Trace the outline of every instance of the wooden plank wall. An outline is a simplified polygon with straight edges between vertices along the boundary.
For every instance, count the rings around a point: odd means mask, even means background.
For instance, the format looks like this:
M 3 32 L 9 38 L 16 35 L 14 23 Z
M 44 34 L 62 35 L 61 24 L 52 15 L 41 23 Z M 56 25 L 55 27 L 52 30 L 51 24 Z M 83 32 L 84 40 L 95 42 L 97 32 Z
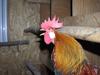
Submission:
M 47 18 L 49 17 L 58 16 L 61 18 L 64 18 L 66 16 L 71 16 L 71 8 L 70 10 L 71 4 L 71 0 L 48 0 L 44 3 L 41 3 L 40 6 L 40 11 L 41 21 L 42 21 Z M 47 3 L 47 1 L 48 1 L 48 2 Z
M 51 12 L 52 16 L 56 16 L 55 15 L 60 17 L 63 18 L 66 16 L 71 16 L 71 0 L 52 0 L 51 3 Z
M 43 20 L 48 18 L 49 16 L 50 18 L 50 0 L 47 1 L 49 2 L 45 3 L 41 3 L 40 6 L 40 22 L 44 21 Z
M 100 0 L 73 0 L 72 3 L 73 1 L 72 5 L 73 3 L 72 7 L 73 11 L 73 16 L 83 15 L 94 14 L 92 13 L 100 12 Z
M 39 4 L 40 6 L 40 24 L 44 19 L 48 19 L 46 18 L 50 17 L 50 0 L 25 0 L 28 2 L 34 4 Z

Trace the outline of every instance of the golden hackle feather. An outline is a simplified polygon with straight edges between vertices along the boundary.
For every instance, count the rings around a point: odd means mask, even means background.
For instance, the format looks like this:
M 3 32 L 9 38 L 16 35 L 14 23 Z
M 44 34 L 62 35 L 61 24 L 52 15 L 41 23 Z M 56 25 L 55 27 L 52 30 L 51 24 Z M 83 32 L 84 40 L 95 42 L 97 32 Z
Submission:
M 83 50 L 80 44 L 72 37 L 68 35 L 66 35 L 62 33 L 55 31 L 56 38 L 55 39 L 55 45 L 53 55 L 54 55 L 53 58 L 54 56 L 53 60 L 54 58 L 55 67 L 57 70 L 65 74 L 71 71 L 72 72 L 78 71 L 76 70 L 82 67 L 82 63 L 86 58 Z

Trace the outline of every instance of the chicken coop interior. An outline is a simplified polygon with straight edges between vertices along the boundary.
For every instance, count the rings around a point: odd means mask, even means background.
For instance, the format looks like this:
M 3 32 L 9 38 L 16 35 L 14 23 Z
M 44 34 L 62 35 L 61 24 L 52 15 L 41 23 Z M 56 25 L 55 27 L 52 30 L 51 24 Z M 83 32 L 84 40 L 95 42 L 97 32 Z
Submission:
M 0 0 L 0 75 L 61 75 L 59 74 L 55 74 L 54 72 L 53 65 L 51 59 L 51 54 L 53 50 L 54 45 L 50 44 L 51 45 L 47 45 L 43 42 L 43 38 L 44 37 L 40 36 L 40 26 L 42 22 L 46 19 L 47 20 L 50 16 L 51 20 L 54 16 L 58 17 L 61 22 L 63 22 L 63 28 L 57 30 L 60 32 L 64 32 L 62 33 L 68 34 L 76 39 L 82 46 L 88 60 L 92 65 L 96 65 L 98 68 L 100 65 L 100 0 Z M 100 75 L 100 73 L 96 74 L 99 75 Z

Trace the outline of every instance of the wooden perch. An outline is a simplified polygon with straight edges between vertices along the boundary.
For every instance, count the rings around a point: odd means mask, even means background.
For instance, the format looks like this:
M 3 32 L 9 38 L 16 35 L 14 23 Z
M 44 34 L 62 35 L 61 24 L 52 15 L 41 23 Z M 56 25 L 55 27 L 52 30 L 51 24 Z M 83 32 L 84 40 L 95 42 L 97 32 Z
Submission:
M 73 36 L 78 39 L 86 40 L 94 42 L 96 42 L 100 43 L 100 28 L 98 27 L 89 27 L 75 26 L 65 26 L 61 29 L 58 30 L 61 32 L 66 33 L 72 36 Z

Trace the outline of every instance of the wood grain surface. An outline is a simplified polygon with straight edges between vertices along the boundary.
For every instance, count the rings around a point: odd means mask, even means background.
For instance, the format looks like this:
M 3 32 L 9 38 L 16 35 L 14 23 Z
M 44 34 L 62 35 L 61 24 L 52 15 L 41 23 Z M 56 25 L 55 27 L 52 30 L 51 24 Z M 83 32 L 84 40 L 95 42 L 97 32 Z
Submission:
M 92 14 L 93 13 L 100 12 L 100 0 L 73 0 L 73 1 L 72 5 L 73 3 L 72 7 L 73 11 L 72 9 L 73 13 L 73 16 L 84 15 Z

